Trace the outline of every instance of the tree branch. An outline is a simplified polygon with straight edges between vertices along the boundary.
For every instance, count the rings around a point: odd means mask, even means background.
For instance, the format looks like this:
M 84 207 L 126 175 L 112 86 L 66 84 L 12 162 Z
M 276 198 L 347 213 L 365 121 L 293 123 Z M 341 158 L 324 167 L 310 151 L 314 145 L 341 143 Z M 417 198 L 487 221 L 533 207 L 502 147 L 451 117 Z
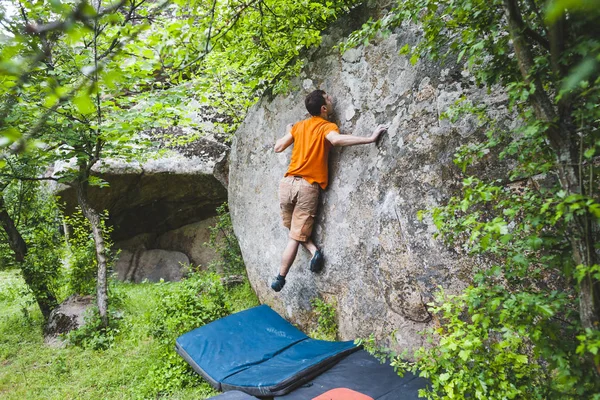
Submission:
M 535 0 L 527 0 L 527 2 L 532 12 L 536 15 L 538 19 L 538 23 L 543 27 L 546 34 L 548 33 L 546 29 L 545 28 L 545 20 L 542 14 L 541 13 L 539 8 L 535 2 Z
M 51 113 L 56 112 L 59 106 L 69 100 L 73 95 L 87 84 L 89 77 L 85 76 L 81 80 L 71 87 L 71 90 L 59 98 L 57 102 L 44 113 L 40 117 L 35 125 L 19 139 L 14 152 L 20 152 L 24 147 L 25 141 L 34 136 L 39 132 L 46 123 L 46 121 Z M 4 121 L 10 110 L 16 101 L 17 97 L 15 94 L 13 97 L 9 97 L 9 102 L 5 103 L 5 107 L 0 111 L 0 121 Z M 90 73 L 92 76 L 102 70 L 112 59 L 116 52 L 115 50 L 111 55 L 111 57 L 107 57 L 96 65 Z M 27 81 L 34 68 L 21 76 L 18 84 L 13 87 L 13 93 L 16 93 L 16 89 Z M 166 0 L 153 11 L 157 13 L 168 4 L 168 0 Z M 127 38 L 131 41 L 140 34 L 140 29 Z M 119 41 L 115 48 L 120 49 L 124 45 L 125 41 Z M 44 59 L 44 53 L 38 55 L 40 61 Z M 35 61 L 34 65 L 38 64 Z
M 52 31 L 63 30 L 69 25 L 75 22 L 81 22 L 88 27 L 92 27 L 90 23 L 99 19 L 105 15 L 107 15 L 117 10 L 125 4 L 127 0 L 119 0 L 119 1 L 97 13 L 93 16 L 89 16 L 84 13 L 84 8 L 87 3 L 85 1 L 81 1 L 75 8 L 72 13 L 63 20 L 52 21 L 42 25 L 38 25 L 34 23 L 27 23 L 25 27 L 25 32 L 32 34 L 39 34 Z
M 227 25 L 220 29 L 213 37 L 215 43 L 217 42 L 232 29 L 233 29 L 243 14 L 245 10 L 260 0 L 252 0 L 247 3 L 243 4 L 233 17 L 233 20 L 230 25 Z M 193 60 L 182 66 L 178 66 L 175 70 L 182 70 L 187 68 L 203 59 L 208 55 L 210 51 L 201 54 Z
M 520 30 L 531 39 L 535 41 L 544 48 L 549 51 L 550 49 L 550 45 L 549 41 L 536 31 L 529 26 L 524 23 L 517 1 L 511 1 L 514 12 L 512 15 L 513 21 Z
M 546 50 L 550 50 L 550 45 L 549 41 L 536 31 L 531 28 L 527 26 L 523 27 L 524 32 L 530 39 L 534 40 L 539 44 Z
M 60 178 L 50 177 L 35 177 L 16 175 L 12 174 L 0 173 L 0 178 L 11 179 L 9 180 L 31 181 L 51 181 L 60 182 Z
M 206 41 L 205 49 L 205 53 L 209 53 L 209 48 L 212 30 L 212 28 L 215 17 L 216 0 L 213 0 L 213 3 L 211 9 L 211 18 L 209 24 L 209 28 Z

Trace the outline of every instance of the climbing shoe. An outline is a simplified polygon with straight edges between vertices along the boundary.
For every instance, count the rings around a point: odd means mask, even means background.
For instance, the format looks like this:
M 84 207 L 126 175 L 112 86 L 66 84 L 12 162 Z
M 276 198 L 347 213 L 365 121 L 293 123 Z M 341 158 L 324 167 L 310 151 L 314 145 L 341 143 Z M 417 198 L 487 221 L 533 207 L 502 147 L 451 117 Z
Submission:
M 285 284 L 285 277 L 278 275 L 273 281 L 271 284 L 271 288 L 276 292 L 277 292 L 281 291 Z
M 321 251 L 317 250 L 310 261 L 310 271 L 316 273 L 320 272 L 321 271 L 323 267 L 324 259 Z

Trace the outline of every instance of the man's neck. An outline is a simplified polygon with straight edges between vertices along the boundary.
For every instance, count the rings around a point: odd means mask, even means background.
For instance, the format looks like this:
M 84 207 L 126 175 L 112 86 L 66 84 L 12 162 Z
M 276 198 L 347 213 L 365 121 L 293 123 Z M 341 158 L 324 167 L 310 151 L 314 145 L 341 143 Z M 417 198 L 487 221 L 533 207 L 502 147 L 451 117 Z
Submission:
M 321 113 L 319 116 L 324 119 L 327 120 L 328 120 L 328 116 L 327 113 Z

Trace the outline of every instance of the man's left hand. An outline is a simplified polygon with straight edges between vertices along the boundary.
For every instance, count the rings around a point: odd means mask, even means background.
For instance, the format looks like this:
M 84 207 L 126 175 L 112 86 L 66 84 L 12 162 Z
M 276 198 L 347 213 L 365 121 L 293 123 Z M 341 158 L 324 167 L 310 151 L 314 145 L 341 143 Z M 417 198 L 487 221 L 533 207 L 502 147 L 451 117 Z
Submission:
M 383 132 L 387 131 L 389 126 L 384 124 L 382 124 L 378 126 L 377 127 L 371 136 L 371 141 L 374 142 L 378 139 L 378 138 Z

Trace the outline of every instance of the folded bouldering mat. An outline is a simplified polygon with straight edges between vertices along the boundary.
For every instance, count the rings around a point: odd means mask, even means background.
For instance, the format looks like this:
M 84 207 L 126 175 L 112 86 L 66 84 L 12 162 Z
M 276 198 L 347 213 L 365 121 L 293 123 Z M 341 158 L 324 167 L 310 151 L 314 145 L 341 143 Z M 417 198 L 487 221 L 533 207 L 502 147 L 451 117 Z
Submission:
M 403 377 L 398 376 L 391 365 L 381 363 L 374 357 L 364 350 L 360 350 L 348 356 L 322 374 L 286 395 L 275 397 L 276 400 L 299 400 L 322 399 L 325 393 L 328 400 L 342 400 L 361 399 L 360 395 L 376 400 L 418 400 L 418 390 L 428 386 L 429 381 L 407 372 Z M 355 394 L 349 394 L 351 390 Z
M 213 397 L 209 398 L 209 400 L 257 400 L 259 399 L 253 396 L 252 396 L 240 391 L 229 391 Z
M 352 341 L 342 342 L 331 342 L 311 339 L 280 316 L 266 305 L 261 305 L 220 319 L 182 335 L 176 341 L 176 350 L 194 369 L 217 389 L 223 391 L 238 390 L 254 396 L 277 396 L 286 394 L 331 367 L 335 362 L 358 349 Z

